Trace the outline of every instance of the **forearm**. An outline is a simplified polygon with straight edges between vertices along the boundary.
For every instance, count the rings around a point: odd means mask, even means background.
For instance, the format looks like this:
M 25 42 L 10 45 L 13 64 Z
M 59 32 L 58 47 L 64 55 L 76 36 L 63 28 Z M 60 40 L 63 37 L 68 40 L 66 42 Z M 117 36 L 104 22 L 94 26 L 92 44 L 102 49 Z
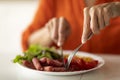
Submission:
M 51 40 L 49 32 L 47 28 L 43 27 L 42 29 L 38 30 L 35 32 L 30 36 L 28 41 L 29 45 L 32 44 L 38 44 L 43 46 L 47 46 L 47 47 L 51 45 L 52 44 L 52 40 Z

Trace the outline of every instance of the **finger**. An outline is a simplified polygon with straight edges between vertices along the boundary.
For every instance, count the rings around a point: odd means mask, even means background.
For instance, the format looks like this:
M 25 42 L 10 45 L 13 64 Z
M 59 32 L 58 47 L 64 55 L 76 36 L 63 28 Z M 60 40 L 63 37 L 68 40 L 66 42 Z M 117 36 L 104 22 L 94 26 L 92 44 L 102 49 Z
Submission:
M 53 19 L 52 20 L 52 26 L 51 24 L 52 28 L 52 33 L 51 31 L 52 35 L 51 33 L 52 40 L 56 43 L 58 42 L 58 26 L 59 28 L 58 24 L 58 20 L 59 19 L 55 18 Z
M 103 14 L 103 8 L 99 6 L 97 10 L 98 22 L 99 26 L 99 30 L 103 29 L 105 26 Z
M 63 34 L 65 35 L 65 39 L 70 35 L 71 29 L 69 24 L 66 19 L 64 19 L 63 23 L 64 29 L 63 27 L 64 32 L 63 30 L 64 33 Z
M 81 42 L 84 43 L 87 41 L 89 33 L 91 32 L 90 25 L 90 21 L 89 8 L 87 7 L 88 8 L 84 8 L 84 17 L 83 30 Z
M 45 23 L 45 27 L 47 27 L 49 32 L 50 32 L 50 36 L 51 35 L 52 23 L 50 20 L 46 25 Z
M 110 18 L 112 17 L 113 13 L 112 13 L 110 5 L 108 5 L 103 8 L 103 12 L 104 16 L 103 16 L 105 24 L 105 26 L 108 26 L 110 22 Z
M 90 27 L 92 31 L 94 34 L 98 34 L 99 32 L 98 17 L 97 16 L 96 9 L 97 8 L 94 7 L 90 8 L 90 16 L 91 20 L 90 23 Z
M 66 35 L 65 33 L 66 38 L 70 35 L 71 31 L 71 30 L 70 26 L 68 22 L 65 23 L 66 29 L 65 28 L 66 31 Z
M 66 31 L 65 27 L 66 29 L 65 24 L 65 20 L 62 16 L 59 20 L 59 24 L 58 35 L 58 46 L 62 46 L 65 40 L 66 36 L 65 35 L 65 29 Z

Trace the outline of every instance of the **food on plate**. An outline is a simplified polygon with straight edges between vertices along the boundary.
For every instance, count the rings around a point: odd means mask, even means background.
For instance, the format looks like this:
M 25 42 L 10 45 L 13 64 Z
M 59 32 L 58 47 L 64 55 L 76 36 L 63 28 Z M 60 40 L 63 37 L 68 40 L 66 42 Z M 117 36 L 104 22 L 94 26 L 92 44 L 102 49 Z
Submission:
M 67 59 L 68 55 L 64 55 L 64 62 L 63 64 L 62 58 L 59 54 L 59 52 L 54 48 L 49 48 L 36 45 L 31 45 L 28 49 L 27 51 L 23 52 L 23 55 L 17 55 L 14 59 L 13 61 L 14 63 L 18 63 L 26 67 L 37 70 L 42 71 L 57 72 L 61 72 L 74 71 L 78 71 L 91 69 L 97 66 L 99 62 L 96 60 L 90 57 L 78 56 L 77 55 L 73 57 L 73 58 L 70 65 L 69 69 L 66 70 L 64 66 L 64 65 L 67 61 Z

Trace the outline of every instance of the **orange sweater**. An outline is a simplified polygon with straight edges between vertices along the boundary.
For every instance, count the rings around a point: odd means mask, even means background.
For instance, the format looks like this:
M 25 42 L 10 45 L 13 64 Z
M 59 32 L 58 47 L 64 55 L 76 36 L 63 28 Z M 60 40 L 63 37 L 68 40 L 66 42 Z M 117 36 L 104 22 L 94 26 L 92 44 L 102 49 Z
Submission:
M 40 0 L 40 4 L 38 10 L 32 23 L 23 33 L 22 36 L 22 44 L 23 50 L 25 50 L 27 49 L 29 45 L 28 44 L 28 39 L 32 33 L 44 26 L 48 21 L 50 19 L 54 17 L 58 17 L 62 16 L 66 18 L 70 24 L 71 26 L 72 32 L 70 36 L 65 43 L 63 47 L 64 49 L 68 49 L 71 50 L 77 47 L 77 45 L 81 43 L 81 39 L 83 24 L 83 10 L 85 6 L 84 0 Z M 118 17 L 111 20 L 110 26 L 109 26 L 103 30 L 102 30 L 100 34 L 98 35 L 93 36 L 93 38 L 86 43 L 80 50 L 89 52 L 100 53 L 120 53 L 120 17 Z M 105 3 L 105 2 L 120 1 L 120 0 L 97 0 L 97 3 L 96 1 L 95 5 Z

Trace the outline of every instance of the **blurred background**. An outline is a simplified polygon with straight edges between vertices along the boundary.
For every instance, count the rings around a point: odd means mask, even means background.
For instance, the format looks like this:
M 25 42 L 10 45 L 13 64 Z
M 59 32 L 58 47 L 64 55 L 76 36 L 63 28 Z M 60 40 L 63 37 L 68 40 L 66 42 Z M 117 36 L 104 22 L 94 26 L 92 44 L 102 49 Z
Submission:
M 20 52 L 22 52 L 21 49 L 21 34 L 24 29 L 29 25 L 33 18 L 38 6 L 39 0 L 0 0 L 0 54 L 8 53 L 9 54 L 13 53 L 14 55 L 14 53 L 17 54 Z

